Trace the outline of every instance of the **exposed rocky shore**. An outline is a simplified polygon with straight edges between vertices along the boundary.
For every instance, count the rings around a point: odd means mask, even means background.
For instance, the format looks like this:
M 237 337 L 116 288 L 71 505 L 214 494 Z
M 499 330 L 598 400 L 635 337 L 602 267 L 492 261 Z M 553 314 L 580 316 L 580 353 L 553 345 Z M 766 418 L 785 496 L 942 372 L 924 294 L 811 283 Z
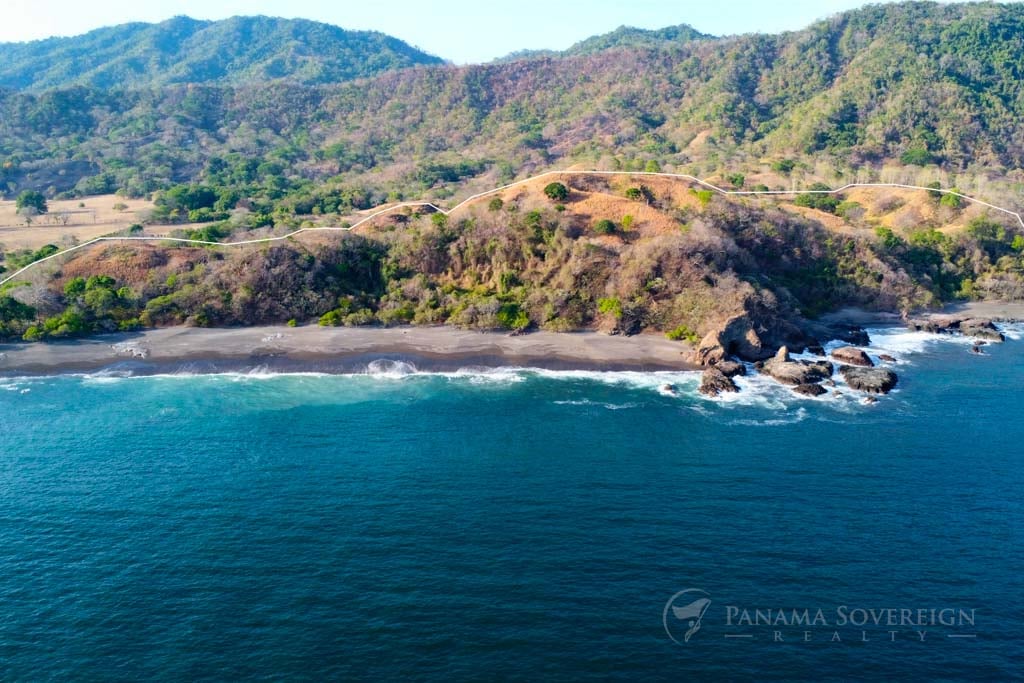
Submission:
M 792 388 L 798 394 L 814 397 L 836 391 L 836 372 L 851 390 L 864 393 L 866 402 L 874 402 L 874 396 L 891 392 L 899 383 L 899 376 L 890 366 L 898 360 L 889 354 L 872 355 L 862 347 L 869 347 L 870 339 L 865 329 L 833 317 L 822 322 L 794 321 L 766 318 L 749 313 L 731 318 L 703 338 L 693 356 L 693 362 L 706 367 L 699 391 L 711 397 L 740 390 L 732 378 L 743 362 L 752 363 L 758 372 Z M 1005 336 L 995 324 L 1016 318 L 993 318 L 977 316 L 966 306 L 963 314 L 931 314 L 902 319 L 909 330 L 938 334 L 960 335 L 975 340 L 971 351 L 980 354 L 985 344 L 1005 342 Z M 826 354 L 824 344 L 838 340 L 846 343 Z M 887 318 L 877 318 L 878 322 L 892 324 L 897 318 L 890 314 Z M 821 359 L 793 358 L 793 354 L 810 354 Z M 862 312 L 860 320 L 871 320 L 870 315 Z

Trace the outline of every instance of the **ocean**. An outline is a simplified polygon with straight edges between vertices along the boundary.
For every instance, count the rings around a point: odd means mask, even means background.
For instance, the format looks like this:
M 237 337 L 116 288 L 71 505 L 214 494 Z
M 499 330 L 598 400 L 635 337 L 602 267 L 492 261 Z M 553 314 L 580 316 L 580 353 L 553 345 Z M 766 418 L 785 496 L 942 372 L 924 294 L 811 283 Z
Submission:
M 974 356 L 964 341 L 894 330 L 873 330 L 875 349 L 898 356 L 899 390 L 869 406 L 849 394 L 808 400 L 757 376 L 739 380 L 745 391 L 723 402 L 699 397 L 697 373 L 565 372 L 513 369 L 420 373 L 408 364 L 382 361 L 363 374 L 341 376 L 267 373 L 130 377 L 108 374 L 0 379 L 0 679 L 9 680 L 568 680 L 605 678 L 660 680 L 1007 680 L 1024 676 L 1024 345 L 1016 340 Z

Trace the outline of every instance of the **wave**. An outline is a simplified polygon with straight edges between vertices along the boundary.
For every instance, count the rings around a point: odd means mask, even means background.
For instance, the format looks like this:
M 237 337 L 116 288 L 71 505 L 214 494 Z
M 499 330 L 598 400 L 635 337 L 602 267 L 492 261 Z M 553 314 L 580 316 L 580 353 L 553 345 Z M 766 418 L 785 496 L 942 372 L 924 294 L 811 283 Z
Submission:
M 593 401 L 585 399 L 579 400 L 557 400 L 552 402 L 557 405 L 584 407 L 600 407 L 605 409 L 614 411 L 621 410 L 626 410 L 641 407 L 639 403 L 625 403 L 621 404 Z

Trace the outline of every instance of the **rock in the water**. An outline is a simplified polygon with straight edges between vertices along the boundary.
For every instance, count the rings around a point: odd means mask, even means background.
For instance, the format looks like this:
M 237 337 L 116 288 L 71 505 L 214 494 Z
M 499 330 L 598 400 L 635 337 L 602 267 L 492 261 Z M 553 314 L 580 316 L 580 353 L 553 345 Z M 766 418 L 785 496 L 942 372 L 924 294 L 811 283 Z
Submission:
M 884 362 L 891 363 L 897 362 L 896 358 L 890 355 L 886 354 L 879 354 L 879 359 Z
M 734 361 L 724 361 L 716 364 L 714 367 L 720 371 L 727 377 L 732 378 L 738 376 L 742 376 L 746 375 L 746 366 L 741 363 Z
M 853 389 L 870 393 L 879 393 L 884 394 L 888 393 L 897 385 L 898 379 L 897 374 L 886 368 L 871 368 L 843 365 L 839 369 L 847 383 Z
M 827 393 L 827 390 L 819 384 L 801 384 L 794 387 L 793 391 L 799 394 L 807 396 L 815 397 L 823 395 Z
M 844 364 L 866 367 L 874 367 L 874 363 L 863 350 L 850 346 L 836 348 L 831 352 L 832 357 Z
M 716 397 L 724 393 L 734 393 L 740 390 L 730 377 L 728 377 L 715 367 L 710 367 L 704 371 L 699 391 L 703 394 L 712 397 Z
M 970 319 L 961 321 L 959 329 L 963 335 L 979 339 L 995 342 L 1001 342 L 1005 341 L 1005 337 L 990 320 Z
M 980 318 L 962 318 L 953 316 L 946 317 L 909 320 L 908 324 L 911 330 L 935 333 L 952 333 L 959 332 L 963 335 L 995 342 L 1002 342 L 1006 339 L 998 330 L 992 320 Z
M 816 344 L 808 346 L 807 351 L 813 355 L 824 357 L 826 354 L 824 347 Z
M 819 361 L 811 362 L 790 360 L 787 347 L 781 347 L 775 357 L 763 363 L 758 370 L 782 383 L 791 385 L 812 384 L 828 379 L 833 374 L 833 365 L 827 361 Z

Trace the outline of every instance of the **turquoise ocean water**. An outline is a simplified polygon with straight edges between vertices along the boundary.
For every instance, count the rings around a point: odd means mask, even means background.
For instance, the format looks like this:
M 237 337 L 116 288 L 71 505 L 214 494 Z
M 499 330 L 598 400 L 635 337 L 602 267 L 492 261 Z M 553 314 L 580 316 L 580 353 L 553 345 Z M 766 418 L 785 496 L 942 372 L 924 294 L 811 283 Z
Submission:
M 870 407 L 849 396 L 804 400 L 759 378 L 746 379 L 742 395 L 721 403 L 696 396 L 698 376 L 505 370 L 428 374 L 394 362 L 377 364 L 370 373 L 350 376 L 245 374 L 126 377 L 104 375 L 0 379 L 0 680 L 491 679 L 1007 680 L 1024 675 L 1024 345 L 1017 341 L 973 357 L 964 343 L 897 331 L 875 331 L 875 344 L 899 356 L 900 390 Z

